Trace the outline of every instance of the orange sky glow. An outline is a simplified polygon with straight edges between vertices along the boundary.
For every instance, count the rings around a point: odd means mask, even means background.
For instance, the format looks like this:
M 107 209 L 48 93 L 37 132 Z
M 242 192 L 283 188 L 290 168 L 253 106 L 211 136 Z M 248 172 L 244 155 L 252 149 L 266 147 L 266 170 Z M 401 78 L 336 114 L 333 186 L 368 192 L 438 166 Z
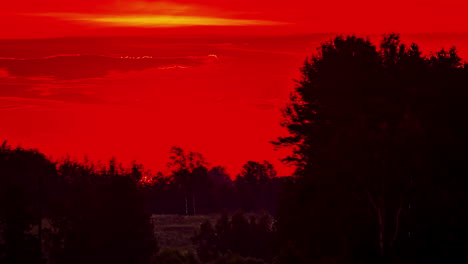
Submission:
M 465 15 L 468 3 L 462 0 L 448 1 L 330 1 L 204 0 L 196 1 L 66 0 L 20 0 L 3 3 L 0 12 L 0 86 L 0 140 L 8 139 L 11 143 L 38 149 L 56 158 L 68 154 L 78 159 L 86 155 L 93 160 L 108 160 L 113 156 L 125 163 L 136 160 L 153 170 L 159 170 L 166 164 L 170 147 L 175 145 L 204 154 L 211 164 L 224 166 L 234 175 L 247 160 L 270 160 L 282 175 L 289 175 L 294 170 L 278 161 L 288 154 L 286 150 L 275 151 L 269 142 L 286 133 L 280 126 L 282 109 L 295 85 L 293 79 L 299 77 L 299 69 L 305 57 L 315 52 L 319 44 L 338 34 L 355 34 L 377 40 L 385 33 L 400 32 L 404 42 L 417 42 L 426 53 L 455 45 L 464 59 L 468 58 L 468 35 Z

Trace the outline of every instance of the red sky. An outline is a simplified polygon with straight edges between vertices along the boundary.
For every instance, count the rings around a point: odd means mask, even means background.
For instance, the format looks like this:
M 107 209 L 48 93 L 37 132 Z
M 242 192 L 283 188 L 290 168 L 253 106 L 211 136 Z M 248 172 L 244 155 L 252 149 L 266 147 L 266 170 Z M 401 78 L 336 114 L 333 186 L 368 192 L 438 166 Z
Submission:
M 113 156 L 125 163 L 135 159 L 153 169 L 160 169 L 166 163 L 169 149 L 174 145 L 204 154 L 212 165 L 224 165 L 234 175 L 247 160 L 270 160 L 283 176 L 293 171 L 277 161 L 286 155 L 285 151 L 275 152 L 269 142 L 286 132 L 279 126 L 280 112 L 294 86 L 293 78 L 297 78 L 302 61 L 315 50 L 318 44 L 340 33 L 353 33 L 378 39 L 383 33 L 400 32 L 404 42 L 416 41 L 427 52 L 456 44 L 465 59 L 468 54 L 468 38 L 466 17 L 467 1 L 335 1 L 205 0 L 197 1 L 63 0 L 19 0 L 2 3 L 0 14 L 0 121 L 0 140 L 7 139 L 14 144 L 37 148 L 55 157 L 68 154 L 79 159 L 86 154 L 93 160 L 106 160 Z

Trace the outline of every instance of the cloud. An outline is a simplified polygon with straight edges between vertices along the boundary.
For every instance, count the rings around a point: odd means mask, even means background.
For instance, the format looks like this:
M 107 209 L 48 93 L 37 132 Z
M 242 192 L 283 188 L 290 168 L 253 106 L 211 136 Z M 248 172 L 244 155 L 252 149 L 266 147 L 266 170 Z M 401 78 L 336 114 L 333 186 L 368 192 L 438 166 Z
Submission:
M 50 85 L 41 83 L 35 84 L 22 84 L 0 83 L 0 98 L 4 99 L 7 98 L 13 98 L 27 100 L 45 100 L 48 102 L 66 102 L 86 104 L 96 104 L 105 103 L 106 101 L 91 94 L 85 93 L 80 91 L 67 88 L 63 89 L 58 89 L 52 84 L 48 87 Z M 1 107 L 6 107 L 6 109 L 17 109 L 25 104 L 17 104 L 13 105 L 9 104 L 0 104 Z
M 121 72 L 138 71 L 152 68 L 171 67 L 176 67 L 181 68 L 195 66 L 202 64 L 211 59 L 207 57 L 168 58 L 155 58 L 147 56 L 143 57 L 115 57 L 91 55 L 84 55 L 80 56 L 72 55 L 61 55 L 34 59 L 18 59 L 4 58 L 0 59 L 0 77 L 19 77 L 40 80 L 49 80 L 53 79 L 60 80 L 69 80 L 106 77 L 110 72 Z
M 56 9 L 52 8 L 47 12 L 40 11 L 19 13 L 22 15 L 30 17 L 44 17 L 48 19 L 59 20 L 87 26 L 102 27 L 121 27 L 158 28 L 189 27 L 192 26 L 268 26 L 289 24 L 284 22 L 261 18 L 259 17 L 259 13 L 234 8 L 220 8 L 224 5 L 214 4 L 209 2 L 204 4 L 186 2 L 170 1 L 149 1 L 119 1 L 103 4 L 88 10 L 80 9 L 71 10 L 67 8 Z
M 139 14 L 139 13 L 146 14 L 154 14 L 177 15 L 182 15 L 197 14 L 197 15 L 218 13 L 222 12 L 222 11 L 213 7 L 205 6 L 192 3 L 180 3 L 164 1 L 129 1 L 131 2 L 126 1 L 113 5 L 108 6 L 110 12 L 114 12 L 118 11 L 126 13 Z
M 9 74 L 7 70 L 0 68 L 0 79 L 3 78 L 8 78 L 9 76 Z
M 2 96 L 0 93 L 0 111 L 8 111 L 26 109 L 34 108 L 35 110 L 40 109 L 45 109 L 51 106 L 63 105 L 65 103 L 61 101 L 39 98 L 16 97 L 12 96 Z
M 11 105 L 0 105 L 0 111 L 14 110 L 23 109 L 32 108 L 35 106 L 29 105 L 15 105 L 9 104 Z
M 119 78 L 126 79 L 128 74 L 133 75 L 137 72 L 156 71 L 183 71 L 189 68 L 217 62 L 218 58 L 212 55 L 204 56 L 170 57 L 130 56 L 74 55 L 57 55 L 38 58 L 0 58 L 0 98 L 42 99 L 55 102 L 61 102 L 85 104 L 133 104 L 138 101 L 133 98 L 126 98 L 116 94 L 111 88 L 115 86 L 121 88 Z M 16 106 L 22 104 L 12 104 L 1 105 L 10 110 L 20 109 Z
M 267 20 L 233 18 L 210 16 L 181 15 L 163 14 L 92 14 L 70 13 L 43 13 L 39 14 L 32 14 L 36 16 L 44 16 L 66 21 L 70 21 L 85 24 L 96 25 L 106 27 L 128 27 L 151 28 L 183 27 L 194 26 L 262 26 L 283 25 L 287 23 L 282 22 Z

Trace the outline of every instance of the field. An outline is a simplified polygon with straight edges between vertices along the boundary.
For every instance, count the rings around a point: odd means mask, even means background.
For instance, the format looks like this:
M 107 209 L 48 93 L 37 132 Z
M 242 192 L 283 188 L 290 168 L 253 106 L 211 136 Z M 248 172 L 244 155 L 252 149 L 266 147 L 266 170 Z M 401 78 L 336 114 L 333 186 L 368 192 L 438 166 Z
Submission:
M 220 214 L 197 215 L 193 216 L 177 215 L 158 215 L 154 214 L 151 218 L 153 224 L 156 237 L 160 248 L 162 249 L 166 248 L 177 249 L 184 251 L 190 250 L 194 250 L 194 246 L 192 242 L 192 238 L 199 229 L 201 224 L 208 219 L 214 226 Z M 47 240 L 52 228 L 48 220 L 43 218 L 44 239 Z M 30 233 L 35 234 L 37 233 L 37 226 L 34 225 Z M 247 213 L 245 217 L 258 216 L 257 214 Z M 48 251 L 45 247 L 43 250 Z
M 191 239 L 199 228 L 201 223 L 209 219 L 213 225 L 219 217 L 219 215 L 214 214 L 212 215 L 197 215 L 193 216 L 175 215 L 152 215 L 152 221 L 154 225 L 156 235 L 160 248 L 174 248 L 186 250 L 189 249 L 193 249 L 193 245 Z

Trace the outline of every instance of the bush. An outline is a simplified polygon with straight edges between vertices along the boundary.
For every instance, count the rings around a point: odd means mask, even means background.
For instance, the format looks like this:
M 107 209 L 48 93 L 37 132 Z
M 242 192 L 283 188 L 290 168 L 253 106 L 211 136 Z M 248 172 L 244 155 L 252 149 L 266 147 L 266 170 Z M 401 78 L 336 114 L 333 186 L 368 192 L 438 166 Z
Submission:
M 257 222 L 256 216 L 251 216 L 249 221 L 243 212 L 239 211 L 230 218 L 225 213 L 218 219 L 214 228 L 209 221 L 202 223 L 199 230 L 193 239 L 198 255 L 203 262 L 212 261 L 225 254 L 231 252 L 246 257 L 251 257 L 271 261 L 274 253 L 274 249 L 276 245 L 276 232 L 273 228 L 272 219 L 269 215 L 265 214 L 261 215 Z

